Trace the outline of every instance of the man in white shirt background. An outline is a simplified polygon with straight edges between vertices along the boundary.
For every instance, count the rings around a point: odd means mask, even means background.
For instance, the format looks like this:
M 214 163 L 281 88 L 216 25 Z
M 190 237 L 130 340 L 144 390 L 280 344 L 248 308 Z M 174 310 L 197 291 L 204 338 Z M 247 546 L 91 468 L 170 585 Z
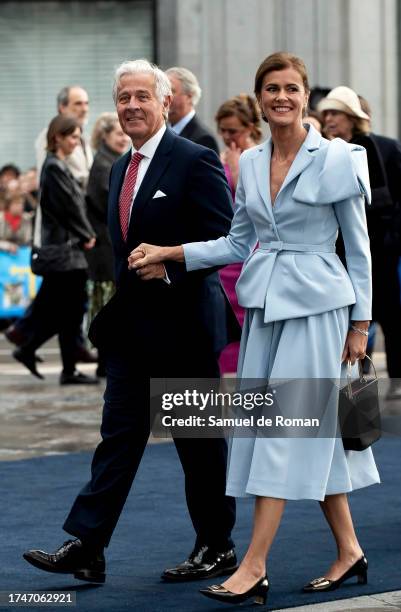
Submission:
M 195 75 L 189 70 L 183 67 L 171 67 L 166 72 L 171 84 L 173 97 L 168 116 L 170 125 L 175 133 L 196 143 L 207 147 L 219 154 L 219 148 L 216 139 L 197 117 L 195 109 L 201 97 L 201 89 L 198 81 Z
M 57 110 L 59 114 L 69 114 L 74 116 L 79 122 L 82 132 L 88 120 L 89 108 L 89 100 L 87 92 L 81 86 L 75 85 L 63 87 L 57 95 Z M 89 173 L 93 160 L 93 155 L 89 145 L 81 134 L 81 143 L 76 147 L 71 155 L 65 160 L 68 166 L 74 176 L 78 181 L 84 190 L 87 184 Z M 47 126 L 39 134 L 35 142 L 36 161 L 38 176 L 40 178 L 41 169 L 47 153 L 46 149 L 47 137 Z

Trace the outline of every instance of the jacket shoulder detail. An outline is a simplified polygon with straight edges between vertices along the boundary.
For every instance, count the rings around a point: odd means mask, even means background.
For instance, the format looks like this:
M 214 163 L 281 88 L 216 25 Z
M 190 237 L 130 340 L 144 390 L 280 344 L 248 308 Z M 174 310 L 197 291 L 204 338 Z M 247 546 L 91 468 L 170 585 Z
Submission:
M 369 204 L 371 200 L 371 195 L 366 150 L 358 145 L 350 144 L 339 138 L 335 138 L 317 151 L 312 162 L 300 176 L 293 194 L 294 200 L 311 205 L 324 205 L 333 204 L 356 196 L 363 195 Z

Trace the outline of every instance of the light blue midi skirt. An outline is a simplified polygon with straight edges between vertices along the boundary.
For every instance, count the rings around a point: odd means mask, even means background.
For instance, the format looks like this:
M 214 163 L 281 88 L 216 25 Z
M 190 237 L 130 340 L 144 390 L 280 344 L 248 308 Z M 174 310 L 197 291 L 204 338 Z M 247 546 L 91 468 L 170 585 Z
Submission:
M 230 441 L 230 449 L 227 479 L 227 495 L 238 497 L 253 495 L 287 499 L 306 499 L 323 500 L 326 495 L 345 493 L 380 482 L 371 448 L 361 452 L 344 450 L 340 437 L 313 437 L 308 438 L 280 437 L 259 437 L 247 438 L 234 436 Z M 340 379 L 342 375 L 341 357 L 348 329 L 348 307 L 311 316 L 264 324 L 262 309 L 251 309 L 246 312 L 239 358 L 238 377 L 244 379 Z M 334 411 L 338 410 L 336 401 Z

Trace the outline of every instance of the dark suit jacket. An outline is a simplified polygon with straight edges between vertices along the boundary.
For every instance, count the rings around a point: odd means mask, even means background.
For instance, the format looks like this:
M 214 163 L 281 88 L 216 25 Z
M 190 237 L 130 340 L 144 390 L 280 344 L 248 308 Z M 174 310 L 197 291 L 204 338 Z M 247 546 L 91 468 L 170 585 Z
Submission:
M 180 136 L 188 139 L 195 143 L 200 144 L 213 150 L 219 155 L 219 148 L 216 140 L 209 130 L 202 123 L 195 115 L 191 120 L 185 127 L 180 134 Z
M 133 270 L 128 271 L 127 258 L 130 252 L 142 242 L 160 245 L 177 245 L 187 242 L 215 239 L 229 232 L 232 214 L 231 195 L 221 163 L 214 152 L 178 136 L 168 127 L 152 160 L 134 201 L 126 243 L 122 238 L 119 219 L 119 196 L 131 154 L 127 153 L 114 164 L 111 172 L 108 213 L 109 227 L 115 257 L 117 293 L 94 321 L 90 336 L 96 345 L 127 346 L 131 352 L 150 351 L 149 359 L 172 360 L 185 354 L 187 361 L 197 350 L 219 352 L 227 343 L 239 338 L 240 329 L 220 284 L 215 282 L 217 272 L 211 269 L 187 273 L 185 263 L 167 262 L 166 267 L 172 285 L 167 285 L 163 280 L 141 281 Z M 158 190 L 167 195 L 163 197 L 153 198 Z
M 401 206 L 401 143 L 394 139 L 371 133 L 372 134 L 355 137 L 352 141 L 365 147 L 367 153 L 370 183 L 372 190 L 372 205 L 367 207 L 367 216 L 369 236 L 371 241 L 372 255 L 380 254 L 385 248 L 392 246 L 387 243 L 391 233 L 401 232 L 400 210 Z M 393 204 L 382 209 L 375 206 L 375 190 L 385 187 L 386 180 Z M 401 249 L 401 243 L 398 248 Z
M 89 175 L 86 198 L 87 210 L 88 217 L 96 233 L 96 244 L 94 248 L 86 253 L 89 266 L 89 276 L 92 281 L 114 281 L 114 267 L 112 247 L 107 224 L 107 212 L 110 174 L 113 163 L 119 158 L 119 154 L 113 151 L 102 143 L 97 152 Z

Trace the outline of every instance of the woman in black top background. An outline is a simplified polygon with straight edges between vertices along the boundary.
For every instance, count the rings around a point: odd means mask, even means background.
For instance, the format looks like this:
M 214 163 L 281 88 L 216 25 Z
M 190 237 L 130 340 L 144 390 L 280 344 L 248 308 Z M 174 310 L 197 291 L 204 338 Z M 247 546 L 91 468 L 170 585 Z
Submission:
M 70 155 L 79 142 L 81 134 L 81 129 L 75 118 L 60 114 L 50 122 L 47 135 L 48 153 L 41 174 L 40 222 L 41 248 L 48 261 L 47 271 L 43 275 L 43 282 L 33 304 L 33 318 L 35 322 L 35 330 L 30 339 L 14 351 L 13 356 L 39 378 L 44 378 L 37 370 L 35 351 L 53 335 L 58 334 L 63 367 L 59 384 L 79 384 L 97 382 L 97 379 L 86 376 L 76 370 L 76 340 L 84 313 L 86 297 L 87 263 L 84 250 L 90 250 L 95 245 L 95 233 L 86 216 L 84 198 L 82 191 L 65 163 L 66 156 Z M 52 251 L 50 247 L 58 247 Z

